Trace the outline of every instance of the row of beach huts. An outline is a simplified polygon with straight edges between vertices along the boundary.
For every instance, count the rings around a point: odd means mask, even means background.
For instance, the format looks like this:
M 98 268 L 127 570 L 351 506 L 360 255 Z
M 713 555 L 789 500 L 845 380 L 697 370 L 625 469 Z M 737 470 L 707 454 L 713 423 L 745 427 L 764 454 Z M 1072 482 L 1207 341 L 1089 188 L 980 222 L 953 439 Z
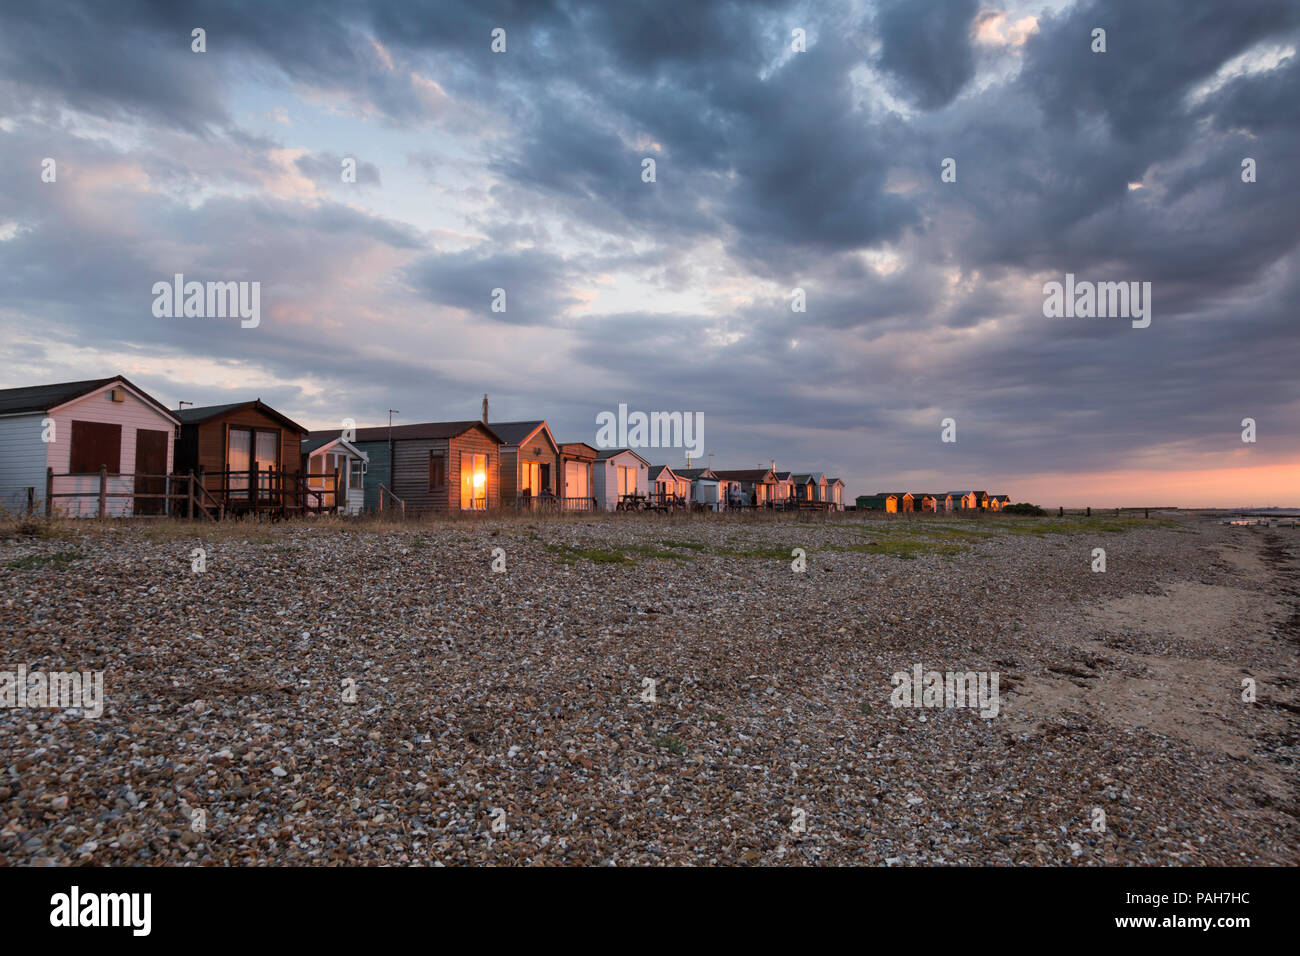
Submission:
M 991 495 L 980 489 L 933 494 L 926 493 L 880 492 L 871 496 L 858 496 L 855 500 L 856 510 L 874 510 L 888 513 L 925 512 L 1000 511 L 1011 503 L 1009 496 L 1002 494 Z
M 558 442 L 545 420 L 488 423 L 486 396 L 481 420 L 403 424 L 310 432 L 259 399 L 223 405 L 170 409 L 120 375 L 105 379 L 0 390 L 0 502 L 10 514 L 36 510 L 73 516 L 181 515 L 214 517 L 251 512 L 355 514 L 399 509 L 404 513 L 482 511 L 504 508 L 557 511 L 794 509 L 845 510 L 844 482 L 817 472 L 793 473 L 772 467 L 737 470 L 655 464 L 630 448 L 600 449 L 584 442 Z

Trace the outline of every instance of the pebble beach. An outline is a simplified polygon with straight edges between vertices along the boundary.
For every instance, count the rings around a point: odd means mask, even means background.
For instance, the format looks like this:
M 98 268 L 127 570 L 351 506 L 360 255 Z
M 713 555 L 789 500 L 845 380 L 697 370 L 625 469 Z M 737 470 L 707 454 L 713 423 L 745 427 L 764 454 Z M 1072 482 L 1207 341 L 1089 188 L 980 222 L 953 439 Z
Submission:
M 0 709 L 0 863 L 11 865 L 355 866 L 360 865 L 1295 865 L 1300 862 L 1295 765 L 1300 641 L 1300 530 L 1229 526 L 1193 518 L 866 518 L 849 513 L 822 518 L 609 516 L 388 523 L 337 520 L 215 525 L 72 521 L 11 527 L 0 541 L 0 670 L 103 672 L 103 712 L 10 706 Z M 997 673 L 1001 704 L 995 717 L 968 707 L 893 707 L 891 675 L 916 669 Z

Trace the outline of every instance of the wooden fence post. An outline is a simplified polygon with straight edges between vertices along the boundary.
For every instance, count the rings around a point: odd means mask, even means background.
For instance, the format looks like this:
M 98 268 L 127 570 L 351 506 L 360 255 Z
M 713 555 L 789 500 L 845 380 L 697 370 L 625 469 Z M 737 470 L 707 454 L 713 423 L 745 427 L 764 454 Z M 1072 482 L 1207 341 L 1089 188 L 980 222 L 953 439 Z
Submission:
M 106 486 L 107 478 L 106 465 L 101 464 L 100 473 L 98 508 L 98 517 L 103 520 L 106 516 Z
M 46 484 L 45 489 L 45 516 L 48 518 L 52 516 L 54 476 L 53 469 L 47 466 Z
M 195 476 L 193 469 L 190 469 L 188 475 L 188 486 L 187 519 L 192 520 L 194 516 L 194 510 L 196 497 Z
M 333 495 L 334 513 L 338 515 L 339 507 L 339 469 L 336 464 L 333 473 L 334 484 Z
M 30 519 L 34 512 L 34 494 L 35 490 L 34 486 L 28 486 L 27 491 L 27 515 Z
M 259 496 L 257 485 L 259 478 L 259 467 L 255 460 L 251 465 L 249 471 L 249 484 L 248 495 L 251 508 L 256 516 Z

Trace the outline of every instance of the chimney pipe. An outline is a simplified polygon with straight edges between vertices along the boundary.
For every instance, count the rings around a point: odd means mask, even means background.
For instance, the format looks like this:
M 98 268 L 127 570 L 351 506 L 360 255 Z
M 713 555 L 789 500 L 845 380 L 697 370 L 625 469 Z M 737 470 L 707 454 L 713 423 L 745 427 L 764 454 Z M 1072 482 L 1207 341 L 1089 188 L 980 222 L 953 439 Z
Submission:
M 484 393 L 482 404 L 481 420 L 485 424 L 487 424 L 489 420 L 489 403 L 488 394 Z

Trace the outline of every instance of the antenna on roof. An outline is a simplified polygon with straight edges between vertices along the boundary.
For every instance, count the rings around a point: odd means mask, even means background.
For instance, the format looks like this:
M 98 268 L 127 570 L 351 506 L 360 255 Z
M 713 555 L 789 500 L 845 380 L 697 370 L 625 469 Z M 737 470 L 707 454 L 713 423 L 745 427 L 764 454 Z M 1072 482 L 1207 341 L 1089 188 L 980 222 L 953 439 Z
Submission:
M 488 393 L 483 394 L 481 420 L 484 424 L 487 424 L 489 420 L 489 402 Z
M 193 402 L 182 401 L 178 401 L 178 411 L 182 410 L 185 405 L 195 406 Z

